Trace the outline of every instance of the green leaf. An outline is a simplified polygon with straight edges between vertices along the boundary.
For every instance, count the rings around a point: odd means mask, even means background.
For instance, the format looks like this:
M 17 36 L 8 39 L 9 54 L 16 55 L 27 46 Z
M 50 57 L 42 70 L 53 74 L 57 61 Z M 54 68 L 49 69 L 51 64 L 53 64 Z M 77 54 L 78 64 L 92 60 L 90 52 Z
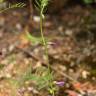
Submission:
M 41 37 L 37 37 L 33 36 L 28 32 L 26 32 L 26 36 L 28 40 L 32 42 L 32 44 L 43 44 L 42 39 Z M 49 39 L 45 38 L 45 39 L 47 43 Z
M 41 41 L 41 38 L 32 36 L 29 32 L 25 32 L 27 33 L 26 36 L 28 39 L 28 40 L 32 42 L 32 44 L 37 44 L 41 43 L 42 39 Z

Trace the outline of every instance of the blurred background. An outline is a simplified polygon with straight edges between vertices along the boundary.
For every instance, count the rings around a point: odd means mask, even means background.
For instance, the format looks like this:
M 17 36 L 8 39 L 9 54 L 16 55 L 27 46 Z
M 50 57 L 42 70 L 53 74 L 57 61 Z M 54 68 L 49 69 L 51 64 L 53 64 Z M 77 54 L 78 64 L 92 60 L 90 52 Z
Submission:
M 45 14 L 45 18 L 43 20 L 43 29 L 44 35 L 48 40 L 48 51 L 49 61 L 51 68 L 51 70 L 54 74 L 54 81 L 64 81 L 64 86 L 57 89 L 55 96 L 96 96 L 96 31 L 96 1 L 94 0 L 49 0 L 49 4 L 44 13 Z M 35 0 L 1 0 L 0 3 L 0 96 L 14 96 L 13 93 L 16 96 L 51 96 L 46 89 L 40 90 L 35 86 L 37 81 L 33 82 L 30 80 L 26 80 L 23 78 L 27 78 L 25 74 L 31 78 L 32 79 L 29 74 L 29 69 L 30 71 L 31 69 L 30 73 L 33 75 L 40 66 L 45 68 L 47 67 L 46 60 L 44 53 L 44 46 L 41 45 L 43 44 L 39 44 L 39 41 L 41 37 L 40 32 L 40 16 L 39 12 L 34 5 L 36 3 Z M 19 1 L 27 5 L 21 8 L 12 8 L 7 10 L 3 10 L 9 7 L 9 5 L 13 5 L 19 3 Z M 31 41 L 30 39 L 28 39 L 26 32 L 30 33 L 31 37 Z M 42 72 L 38 72 L 38 74 L 42 77 Z

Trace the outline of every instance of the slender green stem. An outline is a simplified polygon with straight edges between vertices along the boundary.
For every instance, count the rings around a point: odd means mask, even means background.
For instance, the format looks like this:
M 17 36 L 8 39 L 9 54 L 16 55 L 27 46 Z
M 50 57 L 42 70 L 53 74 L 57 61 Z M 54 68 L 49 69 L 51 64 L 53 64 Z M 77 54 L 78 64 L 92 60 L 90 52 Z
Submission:
M 41 5 L 40 10 L 40 30 L 43 46 L 44 44 L 45 54 L 47 61 L 46 59 L 48 66 L 48 74 L 52 75 L 50 68 L 49 60 L 48 53 L 47 43 L 44 36 L 43 31 L 43 15 L 44 7 L 43 9 Z M 48 78 L 49 82 L 48 80 L 49 84 L 49 86 L 52 90 L 53 87 L 52 80 L 49 79 L 51 78 Z M 55 95 L 53 91 L 52 96 L 56 96 Z
M 40 13 L 40 29 L 42 40 L 45 50 L 45 55 L 47 60 L 48 66 L 49 71 L 50 69 L 50 67 L 48 55 L 47 43 L 44 36 L 43 31 L 43 19 L 41 11 Z
M 48 52 L 47 43 L 44 36 L 43 31 L 43 23 L 42 10 L 40 13 L 40 30 L 42 41 L 44 46 L 46 59 L 47 59 L 48 68 L 48 72 L 50 72 L 47 74 L 51 74 L 49 61 Z M 53 88 L 52 82 L 51 81 L 53 80 L 49 80 L 50 89 L 51 88 Z M 53 92 L 52 96 L 55 96 Z

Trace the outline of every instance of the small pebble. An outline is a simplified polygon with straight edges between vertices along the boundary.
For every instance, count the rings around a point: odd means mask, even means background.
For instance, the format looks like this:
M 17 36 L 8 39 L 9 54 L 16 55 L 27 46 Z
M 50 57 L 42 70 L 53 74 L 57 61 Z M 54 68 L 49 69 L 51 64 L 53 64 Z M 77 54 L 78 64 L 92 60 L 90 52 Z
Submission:
M 40 22 L 40 16 L 34 16 L 33 19 L 35 22 Z

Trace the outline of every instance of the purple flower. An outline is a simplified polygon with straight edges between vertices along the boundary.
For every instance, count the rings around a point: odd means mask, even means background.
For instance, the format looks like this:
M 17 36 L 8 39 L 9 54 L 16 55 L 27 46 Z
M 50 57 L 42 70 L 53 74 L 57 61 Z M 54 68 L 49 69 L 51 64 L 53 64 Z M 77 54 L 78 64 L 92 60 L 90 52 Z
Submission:
M 64 85 L 64 81 L 55 81 L 54 83 L 59 86 L 63 86 Z

